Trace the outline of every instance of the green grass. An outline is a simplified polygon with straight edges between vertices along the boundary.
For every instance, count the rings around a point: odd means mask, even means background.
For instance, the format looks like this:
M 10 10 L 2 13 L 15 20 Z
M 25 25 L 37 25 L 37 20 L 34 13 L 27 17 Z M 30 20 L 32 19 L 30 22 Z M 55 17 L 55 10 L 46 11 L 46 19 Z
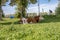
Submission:
M 60 17 L 54 16 L 44 16 L 45 20 L 42 21 L 38 23 L 34 24 L 18 24 L 18 20 L 20 19 L 6 19 L 5 17 L 4 21 L 0 21 L 0 40 L 60 40 Z

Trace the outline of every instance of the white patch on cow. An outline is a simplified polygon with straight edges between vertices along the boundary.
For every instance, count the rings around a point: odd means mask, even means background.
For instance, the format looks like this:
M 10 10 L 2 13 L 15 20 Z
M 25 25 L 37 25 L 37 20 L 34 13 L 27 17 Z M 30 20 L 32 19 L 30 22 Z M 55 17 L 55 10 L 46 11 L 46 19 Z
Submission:
M 27 24 L 27 19 L 26 18 L 22 18 L 23 24 Z

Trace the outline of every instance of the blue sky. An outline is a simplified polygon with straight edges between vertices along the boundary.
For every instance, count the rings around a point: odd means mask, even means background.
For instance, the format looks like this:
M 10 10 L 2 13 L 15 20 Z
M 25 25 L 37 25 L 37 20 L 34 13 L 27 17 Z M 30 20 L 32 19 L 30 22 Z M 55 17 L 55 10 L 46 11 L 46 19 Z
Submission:
M 57 0 L 51 0 L 49 3 L 48 0 L 39 0 L 40 7 L 40 11 L 41 13 L 43 8 L 44 10 L 44 11 L 48 12 L 48 11 L 50 8 L 53 12 L 57 6 L 58 2 Z M 7 2 L 5 7 L 4 5 L 2 8 L 5 14 L 14 14 L 16 12 L 15 8 L 17 7 L 15 6 L 10 6 L 9 5 L 8 6 L 9 2 Z M 29 5 L 28 10 L 27 8 L 27 12 L 32 13 L 38 13 L 38 8 L 37 4 L 38 3 Z

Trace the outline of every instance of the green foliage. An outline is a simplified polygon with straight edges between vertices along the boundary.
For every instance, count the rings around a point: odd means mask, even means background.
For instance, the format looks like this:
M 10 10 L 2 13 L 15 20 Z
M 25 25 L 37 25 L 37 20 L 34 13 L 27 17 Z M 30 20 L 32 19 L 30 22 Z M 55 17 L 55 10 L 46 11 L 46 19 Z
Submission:
M 60 7 L 57 7 L 56 10 L 56 14 L 58 14 L 59 16 L 60 12 Z
M 28 6 L 29 2 L 33 4 L 34 4 L 38 1 L 36 0 L 11 0 L 10 4 L 11 6 L 16 5 L 17 5 L 18 12 L 19 11 L 21 11 L 23 17 L 25 17 L 26 13 L 26 10 Z
M 8 0 L 0 0 L 0 5 L 3 6 L 4 6 L 7 1 L 8 3 Z
M 21 13 L 18 12 L 14 14 L 15 18 L 20 18 L 21 17 Z
M 59 2 L 57 9 L 56 7 L 55 13 L 58 15 L 60 15 L 60 4 Z
M 32 4 L 35 4 L 37 1 L 38 0 L 30 0 Z

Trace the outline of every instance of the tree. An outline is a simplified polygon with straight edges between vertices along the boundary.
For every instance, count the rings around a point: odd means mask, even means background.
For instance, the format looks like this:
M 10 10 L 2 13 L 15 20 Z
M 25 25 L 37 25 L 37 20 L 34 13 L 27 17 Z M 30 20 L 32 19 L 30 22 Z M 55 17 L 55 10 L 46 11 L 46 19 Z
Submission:
M 3 12 L 2 15 L 3 19 L 5 16 Z
M 2 12 L 3 14 L 2 6 L 5 6 L 5 3 L 9 0 L 0 0 L 0 20 L 2 20 Z
M 38 0 L 11 0 L 10 6 L 11 4 L 11 6 L 15 5 L 19 8 L 18 9 L 22 15 L 24 18 L 25 16 L 26 10 L 28 6 L 29 3 L 35 4 L 37 1 Z
M 60 15 L 60 0 L 58 3 L 58 7 L 56 8 L 55 13 L 58 15 Z
M 15 18 L 20 18 L 21 17 L 21 13 L 20 12 L 16 12 L 14 15 Z

